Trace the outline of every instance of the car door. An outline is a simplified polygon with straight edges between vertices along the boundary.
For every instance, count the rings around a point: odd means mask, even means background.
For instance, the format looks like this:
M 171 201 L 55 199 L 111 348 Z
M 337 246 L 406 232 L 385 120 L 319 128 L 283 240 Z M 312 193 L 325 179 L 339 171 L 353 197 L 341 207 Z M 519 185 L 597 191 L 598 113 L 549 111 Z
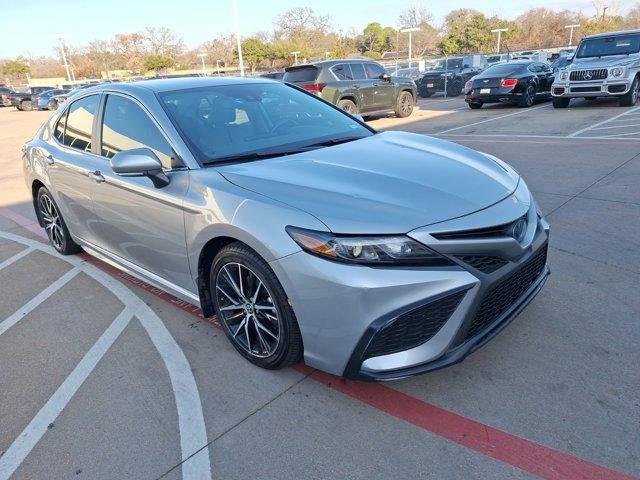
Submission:
M 88 174 L 97 168 L 102 162 L 95 149 L 93 132 L 100 99 L 99 93 L 82 97 L 72 102 L 57 120 L 46 143 L 33 153 L 42 160 L 41 164 L 46 166 L 46 174 L 51 185 L 52 193 L 72 234 L 83 240 L 92 241 L 90 226 L 93 220 L 91 194 L 92 182 Z
M 372 83 L 373 91 L 373 110 L 387 110 L 395 107 L 396 99 L 396 86 L 392 81 L 383 79 L 383 76 L 385 76 L 386 72 L 382 66 L 374 62 L 367 62 L 364 64 L 367 77 Z
M 353 80 L 353 89 L 357 92 L 358 100 L 358 106 L 361 113 L 375 110 L 374 106 L 374 91 L 373 82 L 369 79 L 367 77 L 364 64 L 360 62 L 351 62 L 349 65 L 351 69 Z
M 163 281 L 190 291 L 195 289 L 188 265 L 183 216 L 183 199 L 188 188 L 189 173 L 176 158 L 175 152 L 159 124 L 135 98 L 117 93 L 108 93 L 105 98 L 99 130 L 102 164 L 95 173 L 92 194 L 95 216 L 94 233 L 99 240 L 97 246 L 113 256 L 130 263 L 124 265 L 152 278 L 154 274 Z M 155 188 L 150 178 L 117 175 L 111 168 L 109 161 L 116 153 L 136 148 L 148 148 L 159 158 L 171 183 L 162 188 Z
M 540 71 L 539 75 L 540 83 L 540 90 L 543 92 L 549 93 L 554 80 L 554 76 L 553 69 L 548 65 L 544 63 L 540 63 Z

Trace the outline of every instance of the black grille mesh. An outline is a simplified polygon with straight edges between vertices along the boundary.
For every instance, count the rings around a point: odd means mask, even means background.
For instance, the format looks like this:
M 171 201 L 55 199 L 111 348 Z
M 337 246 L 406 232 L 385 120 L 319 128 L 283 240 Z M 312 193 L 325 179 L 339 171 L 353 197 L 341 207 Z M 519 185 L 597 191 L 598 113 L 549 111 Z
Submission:
M 496 257 L 492 256 L 478 255 L 461 255 L 456 257 L 468 264 L 474 268 L 484 273 L 492 273 L 508 263 L 506 260 Z
M 447 321 L 460 303 L 466 291 L 461 291 L 417 308 L 400 316 L 390 324 L 382 328 L 373 338 L 365 351 L 364 358 L 368 358 L 403 351 L 417 346 L 431 339 Z
M 474 336 L 496 320 L 515 303 L 543 272 L 546 263 L 547 251 L 547 244 L 527 262 L 517 270 L 499 282 L 490 289 L 482 301 L 480 305 L 466 337 L 468 339 Z
M 593 70 L 572 71 L 570 74 L 570 81 L 586 81 L 599 80 L 606 79 L 608 74 L 607 69 L 597 69 Z

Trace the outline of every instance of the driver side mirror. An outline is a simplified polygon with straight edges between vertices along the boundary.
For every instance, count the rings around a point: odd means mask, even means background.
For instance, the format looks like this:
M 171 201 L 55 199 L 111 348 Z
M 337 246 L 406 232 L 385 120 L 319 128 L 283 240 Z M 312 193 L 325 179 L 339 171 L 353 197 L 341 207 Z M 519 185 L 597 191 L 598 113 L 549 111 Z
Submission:
M 138 177 L 143 176 L 148 177 L 156 188 L 163 188 L 169 184 L 170 180 L 163 171 L 161 162 L 152 150 L 145 148 L 137 148 L 116 153 L 110 161 L 110 165 L 114 173 L 127 177 Z
M 388 82 L 392 81 L 391 80 L 391 77 L 386 73 L 381 73 L 378 78 L 383 81 Z

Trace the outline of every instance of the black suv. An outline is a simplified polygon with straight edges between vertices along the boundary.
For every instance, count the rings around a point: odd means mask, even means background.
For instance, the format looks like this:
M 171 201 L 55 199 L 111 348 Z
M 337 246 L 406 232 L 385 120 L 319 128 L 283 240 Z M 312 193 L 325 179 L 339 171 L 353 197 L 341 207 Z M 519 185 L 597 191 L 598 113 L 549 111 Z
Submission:
M 406 117 L 411 114 L 416 103 L 417 93 L 416 85 L 410 78 L 396 77 L 391 77 L 379 63 L 366 60 L 329 60 L 293 66 L 285 69 L 284 81 L 294 84 L 308 91 L 316 94 L 325 100 L 352 114 L 370 115 L 374 113 L 393 111 L 399 117 Z
M 419 95 L 424 98 L 432 96 L 435 92 L 444 92 L 446 87 L 447 96 L 453 97 L 461 95 L 465 83 L 471 78 L 484 70 L 488 66 L 485 55 L 466 55 L 458 57 L 451 57 L 447 59 L 440 59 L 428 70 L 423 73 L 416 81 Z

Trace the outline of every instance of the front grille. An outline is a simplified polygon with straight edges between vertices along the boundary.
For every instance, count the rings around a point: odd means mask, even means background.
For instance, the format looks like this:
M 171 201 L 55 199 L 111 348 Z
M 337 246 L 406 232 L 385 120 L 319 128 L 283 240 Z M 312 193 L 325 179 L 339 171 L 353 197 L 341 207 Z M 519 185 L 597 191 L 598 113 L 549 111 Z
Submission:
M 362 358 L 367 358 L 395 353 L 413 348 L 431 339 L 443 326 L 455 310 L 464 296 L 466 289 L 417 308 L 401 315 L 380 330 L 371 340 Z
M 607 69 L 596 69 L 594 70 L 588 70 L 574 71 L 570 72 L 570 81 L 587 81 L 602 80 L 607 78 L 608 74 Z
M 490 289 L 482 301 L 477 311 L 474 319 L 467 333 L 466 339 L 469 339 L 493 323 L 518 300 L 543 272 L 546 263 L 547 251 L 547 244 L 536 253 L 536 254 L 517 270 L 500 281 Z
M 495 226 L 478 229 L 447 232 L 432 233 L 433 237 L 439 240 L 465 240 L 485 238 L 491 238 L 511 236 L 513 227 L 520 219 L 525 218 L 526 220 L 526 215 L 525 215 L 509 223 Z
M 474 268 L 484 273 L 492 273 L 508 263 L 507 261 L 499 257 L 482 255 L 460 255 L 456 257 Z
M 554 87 L 553 92 L 554 94 L 559 95 L 563 94 L 565 90 L 563 87 Z

